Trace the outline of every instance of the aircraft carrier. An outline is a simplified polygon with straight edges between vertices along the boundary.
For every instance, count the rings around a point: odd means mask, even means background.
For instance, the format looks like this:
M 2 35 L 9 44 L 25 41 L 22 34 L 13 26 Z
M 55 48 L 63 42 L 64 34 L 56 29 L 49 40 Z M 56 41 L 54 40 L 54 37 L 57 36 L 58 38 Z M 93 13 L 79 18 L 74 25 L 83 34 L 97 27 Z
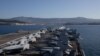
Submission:
M 42 29 L 38 31 L 35 33 L 29 33 L 26 35 L 22 36 L 18 38 L 16 38 L 12 40 L 8 41 L 7 39 L 6 43 L 1 44 L 0 47 L 0 56 L 85 56 L 85 54 L 83 50 L 80 45 L 79 41 L 78 40 L 80 35 L 77 31 L 76 29 L 67 28 L 64 26 L 60 26 L 62 27 L 54 28 L 50 28 Z

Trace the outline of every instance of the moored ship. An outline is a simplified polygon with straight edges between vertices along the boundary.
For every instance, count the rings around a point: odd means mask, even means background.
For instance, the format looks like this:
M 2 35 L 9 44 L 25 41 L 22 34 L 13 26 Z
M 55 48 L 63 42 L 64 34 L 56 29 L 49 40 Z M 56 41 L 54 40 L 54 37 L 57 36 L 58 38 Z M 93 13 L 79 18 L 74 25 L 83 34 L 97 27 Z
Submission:
M 85 55 L 81 47 L 79 41 L 78 43 L 78 39 L 80 35 L 81 34 L 77 33 L 76 29 L 73 29 L 67 28 L 64 26 L 60 27 L 56 29 L 53 29 L 49 28 L 40 30 L 35 33 L 32 33 L 26 36 L 21 37 L 15 40 L 10 41 L 4 44 L 2 48 L 2 46 L 0 46 L 1 47 L 0 51 L 0 55 L 5 56 L 5 55 L 8 56 L 10 55 L 15 56 L 85 56 Z

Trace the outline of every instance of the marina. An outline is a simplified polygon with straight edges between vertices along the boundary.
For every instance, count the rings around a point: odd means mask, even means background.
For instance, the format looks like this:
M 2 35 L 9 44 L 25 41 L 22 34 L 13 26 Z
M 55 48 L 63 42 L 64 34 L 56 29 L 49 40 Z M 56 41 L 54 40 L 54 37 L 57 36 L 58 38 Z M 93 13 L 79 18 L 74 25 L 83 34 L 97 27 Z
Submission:
M 48 28 L 44 29 L 42 29 L 34 33 L 33 32 L 29 33 L 26 34 L 18 38 L 14 38 L 9 40 L 10 41 L 5 41 L 5 43 L 3 42 L 0 46 L 0 56 L 85 56 L 83 49 L 82 49 L 78 40 L 80 35 L 77 31 L 76 29 L 67 28 L 63 26 L 55 29 Z

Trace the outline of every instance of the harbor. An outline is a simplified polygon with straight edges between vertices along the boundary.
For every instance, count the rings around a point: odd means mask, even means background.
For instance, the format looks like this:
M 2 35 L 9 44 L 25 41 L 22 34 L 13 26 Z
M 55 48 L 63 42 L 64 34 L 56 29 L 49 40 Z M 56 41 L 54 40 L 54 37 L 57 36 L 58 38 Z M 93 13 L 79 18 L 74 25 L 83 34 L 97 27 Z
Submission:
M 85 56 L 83 49 L 82 49 L 78 40 L 80 35 L 77 31 L 76 29 L 67 28 L 63 26 L 61 27 L 55 29 L 55 28 L 50 29 L 52 28 L 50 28 L 42 29 L 35 32 L 25 33 L 16 34 L 13 36 L 14 35 L 9 36 L 12 38 L 8 38 L 2 39 L 6 41 L 2 41 L 0 45 L 0 56 Z

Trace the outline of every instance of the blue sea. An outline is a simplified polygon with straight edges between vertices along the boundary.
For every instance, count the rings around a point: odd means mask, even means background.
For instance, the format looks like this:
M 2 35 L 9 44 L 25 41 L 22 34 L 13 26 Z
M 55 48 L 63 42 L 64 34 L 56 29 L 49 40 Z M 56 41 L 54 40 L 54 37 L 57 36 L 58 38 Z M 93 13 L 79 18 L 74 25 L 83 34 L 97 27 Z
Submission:
M 66 27 L 75 28 L 79 31 L 77 32 L 80 32 L 81 36 L 79 37 L 81 37 L 80 42 L 82 47 L 85 52 L 86 56 L 100 56 L 100 25 L 73 25 L 69 26 Z
M 29 31 L 34 30 L 38 30 L 46 27 L 47 26 L 37 25 L 1 25 L 0 28 L 0 35 L 5 34 L 12 33 L 16 32 L 20 30 Z
M 81 44 L 81 46 L 85 52 L 86 56 L 100 56 L 100 25 L 67 25 L 67 27 L 73 28 L 77 29 L 77 30 L 81 35 L 81 39 L 79 40 Z M 46 26 L 39 26 L 41 25 L 34 26 L 28 25 L 30 26 L 11 26 L 5 25 L 3 26 L 4 25 L 0 26 L 0 32 L 1 36 L 3 34 L 11 33 L 15 32 L 19 30 L 27 30 L 25 31 L 30 30 L 37 30 L 41 29 L 45 27 L 48 27 Z

